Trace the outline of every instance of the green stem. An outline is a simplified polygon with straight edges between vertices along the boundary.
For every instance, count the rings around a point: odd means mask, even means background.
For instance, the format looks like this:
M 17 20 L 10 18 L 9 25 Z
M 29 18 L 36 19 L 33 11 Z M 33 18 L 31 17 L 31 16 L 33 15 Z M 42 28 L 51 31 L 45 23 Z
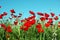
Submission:
M 18 40 L 20 40 L 20 29 L 18 28 L 19 37 Z
M 40 33 L 40 40 L 42 40 L 42 33 Z
M 43 33 L 43 40 L 45 40 L 45 33 Z

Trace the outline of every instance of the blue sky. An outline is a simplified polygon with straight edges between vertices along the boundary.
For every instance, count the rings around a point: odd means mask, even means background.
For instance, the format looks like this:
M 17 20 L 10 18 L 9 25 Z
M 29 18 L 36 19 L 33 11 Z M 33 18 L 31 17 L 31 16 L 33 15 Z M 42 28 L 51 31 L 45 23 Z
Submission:
M 1 4 L 2 8 L 0 8 L 0 14 L 4 12 L 7 12 L 9 17 L 10 13 L 10 9 L 14 9 L 16 11 L 16 15 L 18 15 L 18 13 L 22 13 L 23 14 L 23 18 L 26 17 L 31 16 L 29 14 L 29 10 L 31 10 L 35 12 L 35 13 L 40 12 L 44 12 L 42 13 L 47 12 L 47 13 L 54 12 L 57 16 L 60 12 L 60 0 L 0 0 L 0 6 Z

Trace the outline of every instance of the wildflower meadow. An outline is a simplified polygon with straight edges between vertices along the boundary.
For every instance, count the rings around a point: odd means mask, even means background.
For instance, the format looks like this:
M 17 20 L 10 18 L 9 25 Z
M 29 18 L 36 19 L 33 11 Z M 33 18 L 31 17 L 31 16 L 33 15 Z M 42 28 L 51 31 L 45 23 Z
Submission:
M 57 16 L 57 15 L 55 15 L 55 13 L 52 12 L 48 14 L 48 13 L 36 12 L 36 13 L 31 10 L 30 9 L 28 14 L 31 14 L 29 17 L 23 19 L 20 19 L 22 17 L 23 14 L 22 13 L 19 13 L 19 15 L 15 15 L 15 13 L 16 13 L 14 9 L 9 10 L 9 12 L 11 12 L 11 14 L 10 15 L 11 17 L 8 17 L 8 19 L 5 19 L 8 13 L 7 12 L 4 12 L 2 14 L 0 14 L 0 40 L 60 40 L 60 20 L 59 19 L 60 14 Z M 38 17 L 36 16 L 37 13 Z M 12 20 L 15 20 L 12 22 Z M 0 6 L 1 9 L 1 6 Z M 37 19 L 37 18 L 39 18 Z M 37 17 L 37 18 L 36 18 Z

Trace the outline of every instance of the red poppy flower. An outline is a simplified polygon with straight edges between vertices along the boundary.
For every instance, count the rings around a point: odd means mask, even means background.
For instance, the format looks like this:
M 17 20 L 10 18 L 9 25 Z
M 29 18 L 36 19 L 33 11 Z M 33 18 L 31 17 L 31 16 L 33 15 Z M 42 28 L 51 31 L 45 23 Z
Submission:
M 46 23 L 50 23 L 50 25 L 53 25 L 53 21 L 49 21 Z
M 45 27 L 48 28 L 50 25 L 50 23 L 45 23 Z
M 18 23 L 18 21 L 14 21 L 14 25 L 17 25 Z
M 9 24 L 6 30 L 8 32 L 12 32 L 11 26 Z
M 41 33 L 42 30 L 40 29 L 38 29 L 38 33 Z
M 32 19 L 29 17 L 27 18 L 25 18 L 25 20 L 30 21 Z
M 32 20 L 30 19 L 35 19 L 35 16 L 31 16 L 27 18 L 24 18 L 28 21 Z
M 55 16 L 54 19 L 57 20 L 58 20 L 58 16 Z
M 4 16 L 4 14 L 1 14 L 1 16 Z
M 54 20 L 52 18 L 48 18 L 50 20 Z
M 33 19 L 30 21 L 32 25 L 35 24 L 36 20 L 34 19 Z
M 41 21 L 45 21 L 45 17 L 41 17 L 40 19 Z
M 36 17 L 37 16 L 31 16 L 30 18 L 32 19 Z
M 3 15 L 6 16 L 7 14 L 8 13 L 4 12 Z
M 6 25 L 5 24 L 1 24 L 1 26 L 5 31 L 6 29 Z
M 53 19 L 51 18 L 49 18 L 48 23 L 52 23 L 53 21 Z
M 21 26 L 20 29 L 26 31 L 30 28 L 26 26 Z
M 29 21 L 28 21 L 24 23 L 24 26 L 29 27 L 31 26 L 31 22 Z
M 38 15 L 43 16 L 44 16 L 44 14 L 40 12 L 37 12 Z
M 11 13 L 15 13 L 14 9 L 11 9 L 10 11 Z
M 34 12 L 30 10 L 29 13 L 33 15 L 35 15 L 35 13 Z
M 41 24 L 37 24 L 36 27 L 38 29 L 42 28 L 42 25 Z
M 2 16 L 0 14 L 0 19 L 2 19 Z
M 42 29 L 38 29 L 38 33 L 44 32 L 45 31 L 41 28 Z
M 23 31 L 26 31 L 30 28 L 27 27 L 23 29 L 25 30 Z
M 53 18 L 55 16 L 55 14 L 51 12 L 52 13 L 50 13 Z
M 45 13 L 45 16 L 46 18 L 49 17 L 49 14 Z
M 41 32 L 43 33 L 44 32 L 43 28 Z

